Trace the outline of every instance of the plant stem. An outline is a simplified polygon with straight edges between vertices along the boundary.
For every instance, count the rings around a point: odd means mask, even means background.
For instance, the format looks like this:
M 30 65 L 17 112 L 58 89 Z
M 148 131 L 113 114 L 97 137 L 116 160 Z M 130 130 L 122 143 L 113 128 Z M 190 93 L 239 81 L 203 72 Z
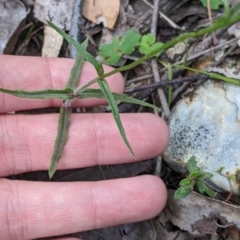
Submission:
M 85 84 L 81 86 L 80 86 L 74 90 L 73 95 L 76 97 L 77 96 L 85 89 L 89 86 L 97 82 L 102 78 L 98 77 L 94 79 L 93 79 Z

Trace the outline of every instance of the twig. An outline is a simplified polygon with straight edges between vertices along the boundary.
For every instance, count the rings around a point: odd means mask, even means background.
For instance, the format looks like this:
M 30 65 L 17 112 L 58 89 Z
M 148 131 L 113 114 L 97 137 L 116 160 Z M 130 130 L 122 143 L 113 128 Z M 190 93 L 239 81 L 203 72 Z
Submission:
M 132 80 L 127 80 L 126 83 L 127 87 L 128 86 L 133 83 L 143 80 L 150 78 L 154 77 L 153 76 L 153 74 L 147 74 L 134 78 L 130 79 Z
M 170 111 L 167 102 L 166 98 L 162 89 L 158 89 L 157 91 L 163 110 L 163 114 L 167 121 L 170 117 Z M 153 17 L 152 16 L 151 31 L 149 32 L 155 36 L 156 36 L 157 28 L 158 16 L 159 0 L 155 0 L 154 2 Z M 157 60 L 154 57 L 151 61 L 152 70 L 155 82 L 160 82 L 160 76 L 158 68 Z
M 207 0 L 207 4 L 208 16 L 210 24 L 211 25 L 212 25 L 212 21 L 213 23 L 212 18 L 211 7 L 210 0 Z M 218 44 L 218 40 L 217 40 L 215 32 L 213 32 L 212 35 L 213 44 L 216 45 Z
M 178 29 L 185 30 L 185 29 L 186 28 L 182 27 L 179 26 L 166 16 L 163 12 L 159 11 L 158 12 L 160 17 L 161 17 L 168 22 L 168 24 L 174 28 L 174 29 Z M 147 5 L 154 9 L 154 6 L 146 0 L 143 0 Z
M 158 94 L 161 104 L 163 111 L 163 117 L 167 119 L 164 120 L 168 120 L 170 117 L 170 112 L 165 95 L 163 89 L 159 89 L 157 90 Z M 161 81 L 160 79 L 159 70 L 158 72 L 158 67 L 156 59 L 152 59 L 151 62 L 152 69 L 155 83 L 159 83 Z
M 149 84 L 142 86 L 139 87 L 126 89 L 124 92 L 125 94 L 129 94 L 140 91 L 145 90 L 150 88 L 154 91 L 155 89 L 165 87 L 170 85 L 179 84 L 186 82 L 193 82 L 198 80 L 202 80 L 206 78 L 205 75 L 199 74 L 195 74 L 197 75 L 183 77 L 177 78 L 170 81 L 168 80 L 155 83 Z

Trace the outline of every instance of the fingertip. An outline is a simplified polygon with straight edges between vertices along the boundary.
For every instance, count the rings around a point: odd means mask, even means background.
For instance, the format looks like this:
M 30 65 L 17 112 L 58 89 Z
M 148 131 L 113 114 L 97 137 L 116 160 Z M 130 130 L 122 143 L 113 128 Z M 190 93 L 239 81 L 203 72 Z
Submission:
M 98 201 L 97 220 L 96 224 L 97 228 L 100 228 L 108 226 L 128 223 L 133 222 L 137 222 L 145 220 L 150 219 L 158 215 L 163 209 L 166 203 L 167 197 L 167 193 L 166 188 L 163 182 L 160 178 L 150 175 L 144 175 L 125 179 L 113 180 L 105 181 L 105 188 L 97 188 L 102 191 L 100 193 L 98 189 L 97 197 L 101 201 Z M 114 182 L 115 189 L 112 187 Z M 117 213 L 118 219 L 115 217 Z
M 151 202 L 147 203 L 151 206 L 152 210 L 150 213 L 151 214 L 147 217 L 150 218 L 154 217 L 157 215 L 162 211 L 166 204 L 167 198 L 167 191 L 166 187 L 164 183 L 159 177 L 152 175 L 144 175 L 143 177 L 147 188 L 148 188 L 149 201 Z
M 136 152 L 138 152 L 138 159 L 147 159 L 155 157 L 160 155 L 164 152 L 168 145 L 169 141 L 169 132 L 167 124 L 160 117 L 155 115 L 151 113 L 142 113 L 137 115 L 135 120 L 133 122 L 133 116 L 130 116 L 131 118 L 128 123 L 128 125 L 134 125 L 128 128 L 132 131 L 129 131 L 129 137 L 131 133 L 135 127 L 135 132 L 142 133 L 134 137 L 131 144 L 134 146 L 134 151 L 136 148 Z M 138 125 L 137 123 L 138 120 Z
M 155 176 L 151 175 L 141 175 L 143 176 L 138 176 L 139 180 L 138 181 L 141 185 L 140 189 L 145 193 L 140 193 L 141 198 L 138 211 L 140 212 L 139 217 L 141 217 L 138 221 L 146 220 L 149 219 L 153 218 L 159 214 L 163 209 L 166 203 L 167 199 L 167 192 L 166 187 L 162 180 L 159 178 Z
M 169 131 L 168 127 L 166 123 L 163 119 L 158 116 L 153 114 L 148 114 L 152 116 L 149 117 L 149 125 L 151 125 L 151 123 L 154 127 L 154 132 L 156 133 L 151 135 L 153 136 L 152 142 L 156 142 L 158 145 L 158 150 L 157 154 L 159 155 L 163 153 L 167 147 L 169 143 Z

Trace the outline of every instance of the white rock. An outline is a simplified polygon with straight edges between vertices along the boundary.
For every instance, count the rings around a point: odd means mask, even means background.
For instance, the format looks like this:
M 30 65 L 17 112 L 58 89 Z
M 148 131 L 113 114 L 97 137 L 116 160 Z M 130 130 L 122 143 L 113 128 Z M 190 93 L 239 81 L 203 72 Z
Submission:
M 235 175 L 240 179 L 240 90 L 240 86 L 233 85 L 220 82 L 208 81 L 198 88 L 192 97 L 186 97 L 176 105 L 172 112 L 172 118 L 169 125 L 170 129 L 170 144 L 164 155 L 165 159 L 172 168 L 178 172 L 186 172 L 186 164 L 191 156 L 195 156 L 199 167 L 204 171 L 212 173 L 214 177 L 210 179 L 212 184 L 217 186 L 217 189 L 221 190 L 230 191 L 230 186 L 227 179 L 216 172 L 219 168 L 224 167 L 223 174 Z M 239 179 L 232 183 L 234 193 L 240 195 L 239 187 Z

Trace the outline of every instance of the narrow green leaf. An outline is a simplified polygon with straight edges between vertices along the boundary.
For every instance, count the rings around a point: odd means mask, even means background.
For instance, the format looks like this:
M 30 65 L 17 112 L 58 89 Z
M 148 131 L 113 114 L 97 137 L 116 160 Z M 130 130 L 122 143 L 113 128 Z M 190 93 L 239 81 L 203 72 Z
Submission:
M 71 108 L 61 107 L 60 112 L 60 114 L 58 122 L 58 130 L 57 137 L 55 141 L 54 151 L 52 157 L 49 169 L 49 178 L 51 179 L 55 172 L 56 172 L 58 164 L 63 152 L 65 144 L 67 140 L 68 136 L 68 132 L 70 124 Z
M 98 83 L 110 106 L 112 111 L 113 116 L 119 130 L 120 134 L 121 135 L 124 142 L 128 148 L 133 157 L 135 158 L 135 156 L 131 147 L 127 139 L 124 128 L 123 127 L 120 117 L 118 109 L 118 107 L 115 100 L 113 95 L 108 85 L 108 84 L 105 79 L 102 79 L 98 81 Z
M 75 40 L 63 31 L 57 27 L 57 26 L 50 22 L 51 21 L 46 20 L 49 26 L 51 27 L 59 33 L 62 37 L 71 44 L 76 47 L 76 48 L 82 55 L 85 59 L 86 60 L 90 62 L 95 68 L 97 72 L 100 76 L 104 73 L 102 65 L 90 54 Z
M 210 77 L 210 78 L 217 79 L 221 81 L 228 82 L 226 83 L 231 83 L 236 85 L 240 85 L 240 83 L 239 79 L 231 78 L 230 77 L 226 77 L 217 73 L 203 71 L 192 68 L 187 67 L 182 65 L 174 64 L 171 65 L 174 67 L 188 70 L 190 71 L 204 74 Z M 160 62 L 165 65 L 166 64 L 168 64 L 161 61 Z M 108 76 L 103 76 L 105 77 L 109 76 L 106 74 L 104 74 Z
M 124 94 L 121 94 L 112 92 L 113 98 L 114 96 L 115 101 L 119 101 L 123 102 L 136 104 L 141 105 L 147 107 L 149 107 L 158 111 L 160 110 L 160 109 L 153 105 L 138 99 L 133 98 L 128 96 Z M 102 99 L 106 97 L 105 96 L 102 91 L 101 89 L 96 89 L 86 88 L 77 96 L 79 99 L 90 98 L 98 98 Z
M 204 188 L 204 192 L 210 197 L 214 198 L 215 196 L 215 195 L 214 191 L 209 188 L 207 186 Z
M 206 193 L 208 196 L 213 197 L 215 196 L 214 192 L 209 188 L 207 186 L 204 182 L 205 181 L 200 180 L 202 181 L 198 181 L 197 184 L 197 188 L 198 190 L 201 194 Z
M 153 105 L 138 99 L 130 97 L 124 94 L 113 93 L 113 95 L 116 101 L 120 101 L 122 102 L 136 104 L 140 105 L 154 109 L 158 111 L 159 111 L 161 110 L 157 107 Z
M 83 57 L 81 52 L 79 50 L 77 56 L 77 57 L 74 63 L 74 66 L 72 67 L 68 82 L 67 81 L 67 86 L 66 84 L 65 88 L 69 88 L 73 90 L 75 90 L 78 84 L 80 75 L 81 73 L 84 61 L 84 57 Z M 83 48 L 85 51 L 88 44 L 88 39 L 86 39 L 81 45 Z
M 73 91 L 70 89 L 56 90 L 46 89 L 48 90 L 35 91 L 31 91 L 15 90 L 11 90 L 0 88 L 0 92 L 6 93 L 12 95 L 22 98 L 39 99 L 44 99 L 59 98 L 64 100 L 73 98 Z

